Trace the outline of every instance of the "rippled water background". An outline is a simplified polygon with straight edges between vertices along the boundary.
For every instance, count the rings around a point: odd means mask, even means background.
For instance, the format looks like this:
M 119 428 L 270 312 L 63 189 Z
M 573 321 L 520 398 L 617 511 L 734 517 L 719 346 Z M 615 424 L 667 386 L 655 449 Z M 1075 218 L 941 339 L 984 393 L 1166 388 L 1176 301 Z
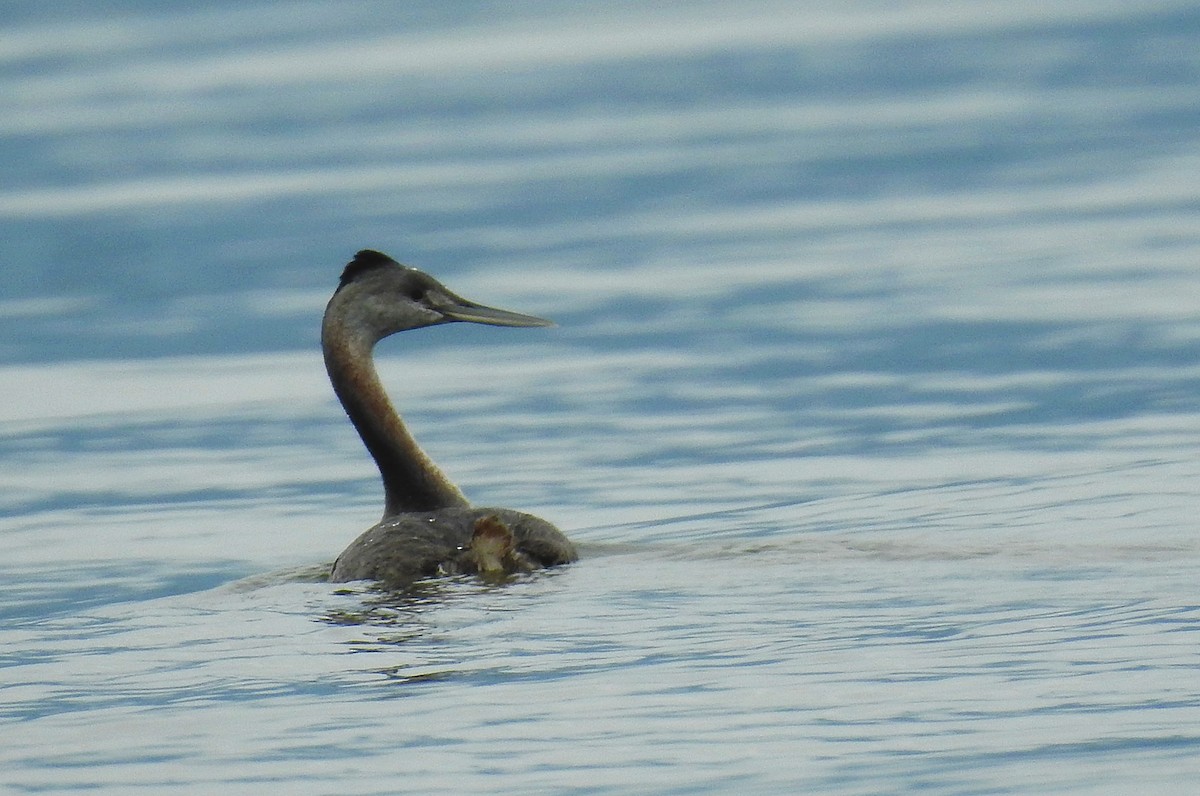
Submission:
M 776 792 L 867 793 L 1180 793 L 1200 779 L 1200 274 L 1200 8 L 1180 2 L 528 4 L 257 3 L 40 3 L 7 2 L 0 32 L 0 260 L 0 728 L 0 783 L 14 793 Z M 378 515 L 377 477 L 327 386 L 318 351 L 318 318 L 344 261 L 367 245 L 431 271 L 469 298 L 557 319 L 551 331 L 440 327 L 387 340 L 379 349 L 383 377 L 427 448 L 477 502 L 518 506 L 555 520 L 582 544 L 578 565 L 499 586 L 448 580 L 402 597 L 320 583 L 319 570 Z

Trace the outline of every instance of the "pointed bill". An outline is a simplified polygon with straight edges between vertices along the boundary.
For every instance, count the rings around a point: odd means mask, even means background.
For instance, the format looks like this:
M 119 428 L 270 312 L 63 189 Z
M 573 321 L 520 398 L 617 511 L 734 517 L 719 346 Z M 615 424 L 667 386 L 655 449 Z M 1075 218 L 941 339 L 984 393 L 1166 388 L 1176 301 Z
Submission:
M 546 327 L 555 325 L 552 321 L 539 317 L 481 305 L 451 294 L 440 298 L 435 307 L 447 317 L 454 320 L 498 326 L 519 327 Z

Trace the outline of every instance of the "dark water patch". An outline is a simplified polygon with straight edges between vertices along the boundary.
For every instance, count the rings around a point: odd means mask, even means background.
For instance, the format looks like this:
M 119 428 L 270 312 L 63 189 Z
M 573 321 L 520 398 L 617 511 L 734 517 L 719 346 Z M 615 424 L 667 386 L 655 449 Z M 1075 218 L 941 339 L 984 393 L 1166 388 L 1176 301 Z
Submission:
M 266 678 L 259 682 L 248 678 L 241 682 L 210 682 L 202 685 L 172 684 L 155 687 L 112 688 L 112 683 L 97 683 L 97 688 L 89 689 L 83 683 L 75 690 L 47 697 L 33 704 L 12 705 L 0 715 L 16 720 L 34 720 L 56 716 L 108 710 L 136 713 L 147 710 L 196 708 L 209 705 L 255 703 L 269 700 L 302 698 L 306 701 L 337 698 L 361 686 L 334 677 L 315 681 L 284 683 Z M 113 648 L 112 653 L 125 653 L 123 648 Z
M 91 565 L 78 563 L 67 564 L 49 571 L 8 570 L 0 580 L 5 585 L 0 588 L 0 618 L 12 628 L 37 626 L 52 619 L 76 615 L 98 607 L 150 601 L 171 596 L 205 591 L 250 574 L 244 563 L 231 560 L 204 564 L 190 563 L 185 570 L 165 566 L 160 562 L 132 558 L 122 562 Z M 19 652 L 16 659 L 24 659 Z

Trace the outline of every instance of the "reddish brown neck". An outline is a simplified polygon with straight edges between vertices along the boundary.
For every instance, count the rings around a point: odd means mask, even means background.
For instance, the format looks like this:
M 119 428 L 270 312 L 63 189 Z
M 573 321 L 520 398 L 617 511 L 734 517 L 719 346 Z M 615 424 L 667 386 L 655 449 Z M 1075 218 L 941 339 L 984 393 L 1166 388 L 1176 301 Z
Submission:
M 391 404 L 378 377 L 372 358 L 374 340 L 354 333 L 335 315 L 332 304 L 323 324 L 322 339 L 325 362 L 332 385 L 346 412 L 378 467 L 383 481 L 386 499 L 384 516 L 468 505 L 467 499 L 420 448 Z

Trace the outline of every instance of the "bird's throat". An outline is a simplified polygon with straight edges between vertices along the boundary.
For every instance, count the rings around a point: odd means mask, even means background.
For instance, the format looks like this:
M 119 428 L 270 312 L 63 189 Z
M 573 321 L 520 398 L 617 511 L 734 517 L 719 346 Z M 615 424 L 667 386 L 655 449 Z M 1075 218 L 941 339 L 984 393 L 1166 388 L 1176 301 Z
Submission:
M 379 469 L 385 490 L 385 517 L 405 512 L 429 511 L 448 507 L 469 505 L 466 498 L 421 449 L 390 402 L 377 374 L 373 361 L 371 344 L 347 334 L 340 334 L 337 325 L 327 323 L 323 329 L 322 341 L 327 370 L 337 396 Z

